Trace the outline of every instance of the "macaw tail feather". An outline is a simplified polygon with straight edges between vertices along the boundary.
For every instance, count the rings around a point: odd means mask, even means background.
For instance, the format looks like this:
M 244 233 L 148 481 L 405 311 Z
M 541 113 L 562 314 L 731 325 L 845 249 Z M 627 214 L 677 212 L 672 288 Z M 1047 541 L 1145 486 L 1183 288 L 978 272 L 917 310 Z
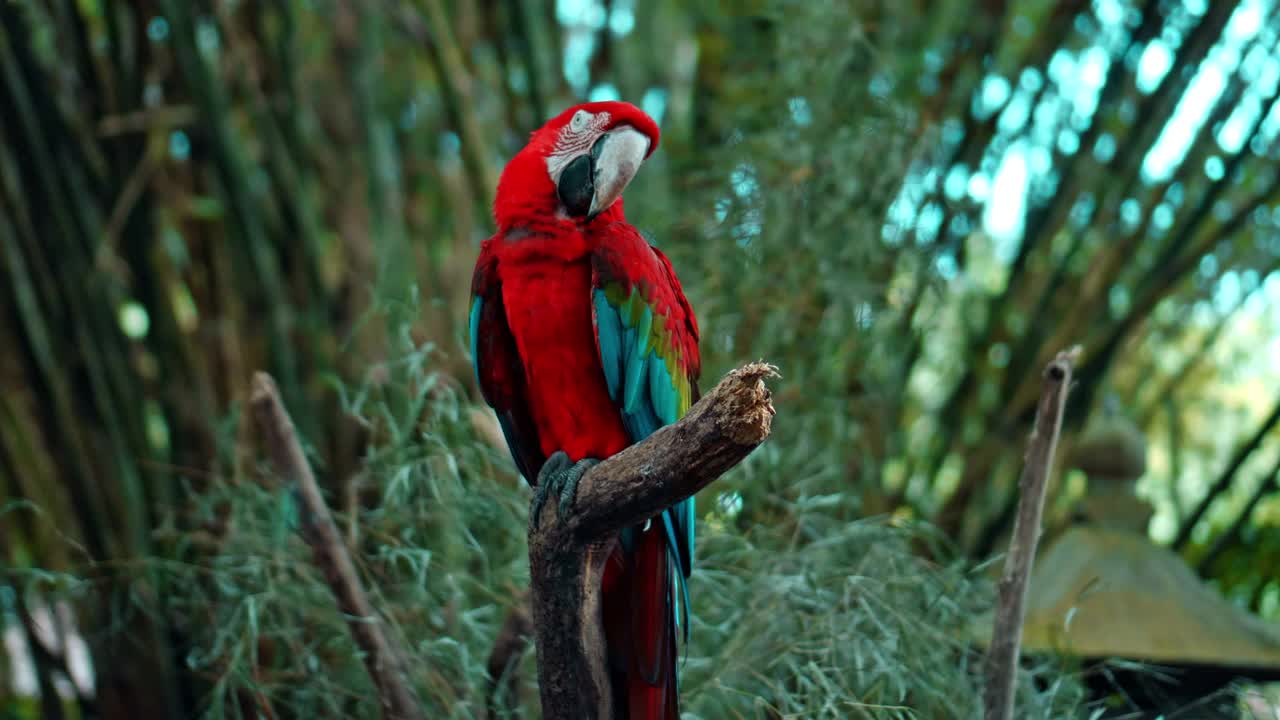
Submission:
M 630 720 L 678 720 L 677 649 L 673 562 L 661 526 L 655 523 L 646 530 L 633 529 L 609 558 L 602 584 L 602 605 L 604 628 L 618 717 Z

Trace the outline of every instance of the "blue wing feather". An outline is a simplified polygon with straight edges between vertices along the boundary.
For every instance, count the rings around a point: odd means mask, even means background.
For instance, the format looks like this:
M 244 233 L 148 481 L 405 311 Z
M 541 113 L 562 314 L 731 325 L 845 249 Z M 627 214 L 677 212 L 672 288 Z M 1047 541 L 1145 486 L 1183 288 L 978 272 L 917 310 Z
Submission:
M 649 394 L 654 404 L 655 413 L 659 421 L 664 425 L 673 423 L 679 419 L 677 410 L 678 400 L 672 389 L 674 384 L 665 364 L 658 358 L 654 358 L 648 363 L 649 375 Z
M 593 298 L 598 344 L 603 368 L 610 396 L 616 399 L 619 395 L 622 375 L 621 366 L 623 330 L 620 316 L 609 304 L 604 292 L 596 291 Z
M 478 384 L 480 381 L 480 372 L 478 348 L 479 330 L 480 321 L 483 304 L 483 298 L 476 296 L 473 300 L 469 315 L 469 341 L 473 370 Z
M 665 360 L 657 354 L 658 349 L 651 341 L 654 321 L 653 310 L 637 291 L 633 291 L 619 304 L 611 303 L 604 288 L 596 288 L 592 299 L 600 358 L 611 397 L 618 405 L 628 434 L 633 442 L 641 441 L 664 425 L 676 422 L 680 413 L 680 396 Z M 666 510 L 660 518 L 670 553 L 669 559 L 677 571 L 674 575 L 679 586 L 677 601 L 683 606 L 678 614 L 680 630 L 687 640 L 688 633 L 689 595 L 686 581 L 692 570 L 694 499 L 690 498 Z M 628 549 L 634 545 L 634 534 L 628 529 L 622 533 L 622 545 Z

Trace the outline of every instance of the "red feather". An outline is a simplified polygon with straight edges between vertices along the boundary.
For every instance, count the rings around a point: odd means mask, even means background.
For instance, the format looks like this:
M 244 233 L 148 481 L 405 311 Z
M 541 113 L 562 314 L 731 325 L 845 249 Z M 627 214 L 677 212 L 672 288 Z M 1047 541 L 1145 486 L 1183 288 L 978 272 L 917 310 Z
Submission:
M 560 213 L 556 191 L 545 161 L 560 131 L 578 110 L 610 112 L 610 126 L 628 124 L 650 137 L 650 153 L 659 144 L 656 123 L 632 104 L 590 103 L 567 110 L 534 133 L 528 145 L 509 162 L 500 181 L 494 214 L 500 231 L 483 244 L 473 280 L 473 292 L 481 302 L 476 347 L 477 375 L 486 399 L 502 417 L 514 457 L 532 482 L 546 456 L 563 449 L 572 459 L 609 457 L 632 443 L 617 405 L 611 397 L 600 358 L 592 314 L 593 272 L 603 272 L 628 287 L 641 286 L 654 312 L 666 321 L 683 370 L 696 379 L 698 362 L 696 321 L 668 260 L 648 244 L 624 219 L 621 200 L 588 222 Z M 618 716 L 635 720 L 678 719 L 673 564 L 659 522 L 637 535 L 631 553 L 616 545 L 602 580 L 603 621 Z

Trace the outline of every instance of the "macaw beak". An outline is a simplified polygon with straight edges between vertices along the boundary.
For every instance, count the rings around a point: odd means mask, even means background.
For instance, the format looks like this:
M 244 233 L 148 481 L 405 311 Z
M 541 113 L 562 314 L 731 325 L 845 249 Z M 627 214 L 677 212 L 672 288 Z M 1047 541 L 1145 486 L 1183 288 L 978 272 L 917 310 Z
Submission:
M 590 153 L 580 156 L 569 163 L 562 172 L 557 187 L 559 198 L 570 215 L 584 217 L 589 220 L 608 208 L 618 199 L 638 170 L 648 151 L 650 142 L 648 137 L 630 126 L 622 125 L 602 135 L 592 147 Z

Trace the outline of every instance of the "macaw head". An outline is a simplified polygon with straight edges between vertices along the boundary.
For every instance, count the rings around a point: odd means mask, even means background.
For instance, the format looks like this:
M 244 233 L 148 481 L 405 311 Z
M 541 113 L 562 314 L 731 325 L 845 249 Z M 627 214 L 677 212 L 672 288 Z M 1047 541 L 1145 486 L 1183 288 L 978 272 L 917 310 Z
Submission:
M 600 217 L 618 219 L 622 211 L 621 194 L 646 158 L 657 148 L 660 132 L 654 120 L 638 108 L 626 102 L 607 101 L 581 104 L 565 110 L 533 133 L 529 142 L 506 166 L 499 182 L 494 208 L 495 219 L 500 229 L 541 224 L 549 221 L 584 223 Z

